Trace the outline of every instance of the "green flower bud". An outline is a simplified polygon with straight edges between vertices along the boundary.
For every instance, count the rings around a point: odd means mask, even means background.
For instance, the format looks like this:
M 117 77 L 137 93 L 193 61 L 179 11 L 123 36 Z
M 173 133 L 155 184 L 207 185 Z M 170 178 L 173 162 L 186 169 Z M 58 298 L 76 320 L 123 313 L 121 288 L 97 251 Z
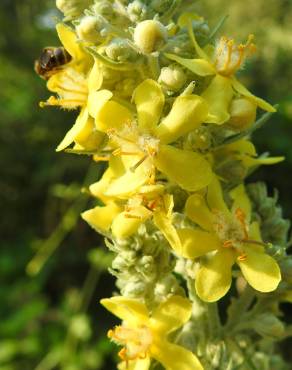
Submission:
M 270 313 L 265 313 L 256 317 L 254 321 L 252 322 L 252 326 L 256 332 L 260 335 L 264 337 L 272 338 L 276 339 L 281 337 L 284 334 L 285 328 L 282 322 L 274 315 Z
M 107 18 L 112 16 L 113 14 L 113 7 L 111 2 L 105 0 L 103 1 L 97 2 L 91 7 L 91 11 L 95 14 L 97 15 L 101 15 Z
M 93 1 L 91 0 L 56 0 L 56 6 L 64 15 L 67 20 L 71 20 L 77 18 L 83 14 L 84 10 L 88 8 Z
M 129 98 L 132 96 L 133 92 L 137 85 L 137 79 L 127 78 L 121 81 L 116 84 L 116 88 L 115 90 L 117 95 L 124 98 Z
M 230 108 L 230 119 L 228 123 L 231 126 L 236 129 L 240 130 L 244 130 L 248 128 L 254 123 L 256 119 L 256 115 L 257 105 L 250 100 L 245 98 L 238 98 L 232 100 Z
M 114 38 L 105 49 L 105 52 L 108 57 L 113 60 L 119 62 L 123 62 L 128 61 L 136 57 L 136 55 L 132 48 L 128 44 L 127 40 L 119 38 Z
M 286 259 L 280 262 L 280 265 L 282 277 L 283 280 L 291 284 L 292 284 L 292 259 L 290 258 L 286 258 Z
M 86 16 L 81 19 L 81 20 L 80 24 L 76 27 L 76 31 L 79 38 L 79 39 L 92 43 L 98 43 L 102 41 L 101 33 L 100 33 L 104 26 L 104 22 L 100 19 L 98 17 L 92 16 Z
M 167 40 L 167 31 L 165 27 L 159 22 L 155 20 L 145 20 L 137 25 L 134 31 L 134 41 L 137 47 L 140 49 L 142 53 L 147 54 L 151 53 L 157 50 L 162 47 Z
M 166 89 L 174 91 L 180 90 L 185 84 L 187 79 L 186 75 L 181 67 L 175 64 L 174 64 L 167 67 L 162 67 L 161 72 L 158 80 Z
M 142 2 L 138 0 L 135 0 L 129 4 L 127 8 L 128 15 L 130 20 L 133 22 L 137 22 L 142 21 L 146 18 L 147 12 L 147 6 Z

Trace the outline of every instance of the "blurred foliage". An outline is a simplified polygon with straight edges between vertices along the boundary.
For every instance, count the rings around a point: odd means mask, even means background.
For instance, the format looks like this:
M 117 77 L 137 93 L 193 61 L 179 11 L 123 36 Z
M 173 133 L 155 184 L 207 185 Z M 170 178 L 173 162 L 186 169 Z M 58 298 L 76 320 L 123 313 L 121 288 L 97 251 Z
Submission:
M 105 337 L 106 328 L 112 326 L 111 317 L 97 303 L 101 297 L 109 296 L 114 288 L 113 279 L 107 274 L 103 274 L 110 262 L 110 255 L 102 248 L 102 240 L 79 219 L 80 210 L 88 208 L 86 191 L 81 194 L 81 189 L 98 178 L 100 172 L 97 165 L 89 167 L 89 159 L 68 154 L 55 154 L 54 149 L 72 123 L 73 113 L 38 108 L 38 101 L 48 96 L 44 81 L 34 74 L 33 64 L 43 46 L 58 45 L 54 25 L 60 16 L 55 9 L 54 0 L 1 0 L 0 9 L 0 137 L 0 162 L 2 173 L 0 181 L 1 207 L 3 211 L 1 226 L 0 291 L 0 370 L 47 370 L 51 369 L 74 370 L 113 369 L 112 349 Z M 261 168 L 253 178 L 267 181 L 271 190 L 275 187 L 279 189 L 285 216 L 292 218 L 292 200 L 291 195 L 292 169 L 292 96 L 291 87 L 292 71 L 290 67 L 292 59 L 292 4 L 290 0 L 206 0 L 196 2 L 202 13 L 215 24 L 224 11 L 229 16 L 224 29 L 229 36 L 233 35 L 240 40 L 250 33 L 256 34 L 259 52 L 241 73 L 251 89 L 258 95 L 274 103 L 280 103 L 279 112 L 254 136 L 260 152 L 269 151 L 276 155 L 285 153 L 287 161 L 277 166 Z

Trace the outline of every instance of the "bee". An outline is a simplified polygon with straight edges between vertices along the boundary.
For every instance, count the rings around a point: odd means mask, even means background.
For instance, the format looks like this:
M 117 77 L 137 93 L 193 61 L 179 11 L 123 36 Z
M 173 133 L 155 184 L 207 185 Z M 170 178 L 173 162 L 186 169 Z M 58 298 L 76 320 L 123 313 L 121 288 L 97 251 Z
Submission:
M 72 58 L 70 54 L 62 47 L 47 47 L 42 50 L 39 59 L 35 61 L 34 69 L 37 74 L 41 77 L 46 80 L 50 78 L 54 74 L 64 65 L 70 62 Z

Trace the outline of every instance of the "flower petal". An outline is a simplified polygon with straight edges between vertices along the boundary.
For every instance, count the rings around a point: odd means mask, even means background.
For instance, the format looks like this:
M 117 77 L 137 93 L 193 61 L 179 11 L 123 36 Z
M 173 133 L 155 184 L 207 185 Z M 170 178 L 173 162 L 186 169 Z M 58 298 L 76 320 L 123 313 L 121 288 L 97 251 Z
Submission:
M 136 360 L 124 361 L 118 364 L 118 370 L 148 370 L 151 364 L 151 360 L 149 356 L 148 356 L 145 358 Z
M 177 148 L 167 145 L 160 145 L 159 151 L 154 159 L 155 166 L 171 180 L 176 183 L 184 189 L 190 191 L 196 191 L 201 189 L 208 185 L 211 182 L 213 175 L 210 165 L 206 159 L 201 155 L 190 151 L 177 149 Z
M 145 325 L 148 320 L 148 311 L 145 305 L 137 299 L 132 298 L 128 298 L 121 296 L 114 296 L 116 297 L 106 298 L 101 300 L 100 303 L 109 311 L 122 320 L 130 323 L 137 324 L 143 324 Z
M 241 270 L 243 275 L 249 284 L 255 289 L 261 292 L 270 292 L 275 290 L 281 280 L 281 274 L 280 269 L 276 261 L 270 255 L 254 250 L 252 246 L 249 247 L 245 246 L 244 250 L 247 256 L 245 260 L 238 260 L 237 262 Z
M 201 263 L 201 267 L 197 273 L 195 283 L 196 291 L 199 297 L 204 301 L 209 302 L 213 302 L 217 301 L 227 293 L 231 285 L 232 279 L 232 266 L 235 260 L 235 256 L 232 250 L 222 249 L 205 261 Z
M 133 172 L 130 168 L 125 174 L 114 180 L 109 185 L 105 193 L 106 196 L 125 196 L 130 195 L 134 192 L 140 187 L 149 181 L 150 174 L 149 173 L 149 169 L 145 159 L 144 163 L 137 168 Z
M 182 250 L 181 255 L 186 258 L 194 259 L 206 254 L 212 251 L 220 248 L 221 244 L 220 240 L 215 236 L 217 235 L 198 229 L 185 228 L 177 230 L 182 246 Z
M 81 214 L 81 217 L 93 228 L 98 232 L 103 231 L 108 231 L 110 228 L 113 220 L 122 210 L 121 208 L 114 203 L 109 203 L 108 205 L 104 206 L 98 206 L 92 209 L 86 211 Z
M 241 184 L 235 188 L 230 192 L 230 195 L 233 200 L 232 210 L 234 213 L 237 209 L 241 209 L 243 211 L 246 218 L 247 223 L 251 222 L 250 221 L 251 215 L 251 204 L 244 187 L 245 186 Z
M 247 90 L 245 86 L 240 83 L 234 76 L 232 79 L 232 85 L 235 90 L 242 95 L 246 97 L 247 97 L 253 101 L 262 109 L 269 112 L 276 112 L 276 110 L 274 107 L 264 100 L 255 96 L 249 91 Z
M 226 122 L 230 117 L 229 110 L 229 106 L 231 102 L 232 98 L 234 94 L 232 88 L 232 81 L 228 78 L 220 75 L 216 75 L 211 82 L 207 89 L 203 92 L 201 96 L 206 100 L 209 106 L 209 115 L 206 121 L 208 123 L 214 123 L 220 125 Z
M 150 355 L 163 365 L 164 368 L 168 370 L 204 370 L 199 360 L 195 354 L 183 347 L 169 342 L 161 339 L 156 345 L 154 343 L 151 347 L 150 351 Z
M 146 208 L 142 206 L 138 206 L 132 210 L 128 212 L 124 211 L 117 215 L 113 221 L 112 226 L 112 232 L 115 237 L 119 239 L 123 239 L 128 237 L 135 233 L 138 229 L 141 224 L 150 217 L 152 216 L 152 212 Z
M 137 86 L 133 94 L 133 100 L 136 104 L 138 116 L 138 124 L 141 129 L 147 131 L 153 131 L 157 124 L 161 115 L 165 100 L 164 95 L 160 86 L 155 80 L 147 79 Z
M 217 177 L 215 176 L 214 176 L 212 181 L 209 185 L 207 189 L 207 202 L 210 209 L 219 211 L 225 214 L 225 215 L 229 215 L 230 213 L 226 204 L 224 200 L 222 188 L 220 183 Z
M 181 243 L 176 230 L 171 221 L 170 217 L 168 217 L 166 213 L 161 211 L 157 211 L 153 213 L 153 219 L 154 223 L 164 236 L 176 253 L 180 255 L 181 253 Z
M 202 77 L 209 76 L 216 74 L 216 71 L 212 64 L 207 61 L 208 60 L 202 59 L 188 59 L 182 58 L 173 54 L 171 54 L 165 53 L 167 54 L 163 54 L 169 59 L 175 61 L 186 68 L 191 71 L 195 74 Z
M 106 102 L 98 102 L 99 111 L 95 111 L 96 126 L 99 131 L 106 132 L 110 129 L 115 129 L 119 130 L 125 126 L 125 125 L 133 120 L 133 116 L 130 110 L 124 106 L 114 101 L 108 101 Z M 99 92 L 94 93 L 98 94 Z
M 81 135 L 83 130 L 88 131 L 88 118 L 89 120 L 88 114 L 88 110 L 85 108 L 83 108 L 77 118 L 75 123 L 69 131 L 68 131 L 63 139 L 56 149 L 56 151 L 61 151 L 65 149 L 67 147 L 75 140 L 76 136 Z
M 162 143 L 166 144 L 172 142 L 176 140 L 181 136 L 195 129 L 201 125 L 207 117 L 208 111 L 208 107 L 204 99 L 199 96 L 195 95 L 187 95 L 185 96 L 180 96 L 175 100 L 170 112 L 162 121 L 158 127 L 157 126 L 156 134 Z
M 214 231 L 213 226 L 214 216 L 213 214 L 208 207 L 205 199 L 201 195 L 197 194 L 194 194 L 189 197 L 188 198 L 185 205 L 185 212 L 188 217 L 202 228 L 209 231 Z
M 187 299 L 177 295 L 173 295 L 164 302 L 159 305 L 154 311 L 152 315 L 150 320 L 150 324 L 151 328 L 155 331 L 160 331 L 161 335 L 165 335 L 181 327 L 190 319 L 192 311 L 192 305 L 191 301 Z
M 111 99 L 113 94 L 108 90 L 100 90 L 98 91 L 92 91 L 89 93 L 88 100 L 88 106 L 89 114 L 93 117 L 95 118 L 99 112 L 107 102 Z
M 58 23 L 56 26 L 57 33 L 60 40 L 66 50 L 71 55 L 75 62 L 77 59 L 78 61 L 85 57 L 86 57 L 86 53 L 83 52 L 81 45 L 78 41 L 75 33 L 71 28 L 67 26 L 63 23 Z
M 93 92 L 101 88 L 103 81 L 103 76 L 102 69 L 100 63 L 97 59 L 95 59 L 94 64 L 88 78 L 88 86 L 89 92 Z

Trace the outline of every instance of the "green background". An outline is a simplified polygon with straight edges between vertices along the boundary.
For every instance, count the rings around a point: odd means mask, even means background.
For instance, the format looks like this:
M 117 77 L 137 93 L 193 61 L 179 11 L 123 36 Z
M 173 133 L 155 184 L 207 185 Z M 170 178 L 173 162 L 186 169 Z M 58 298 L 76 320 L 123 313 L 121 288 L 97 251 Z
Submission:
M 105 271 L 110 262 L 102 246 L 102 239 L 89 228 L 79 217 L 80 211 L 90 208 L 90 201 L 86 193 L 80 194 L 80 189 L 99 178 L 98 166 L 90 166 L 90 159 L 63 153 L 56 153 L 54 149 L 74 120 L 74 113 L 51 109 L 38 108 L 38 102 L 47 98 L 48 94 L 44 82 L 33 72 L 33 64 L 43 46 L 59 45 L 53 25 L 60 16 L 53 1 L 25 0 L 0 0 L 0 167 L 2 172 L 0 177 L 1 227 L 0 254 L 0 370 L 44 370 L 55 369 L 70 370 L 111 369 L 116 356 L 112 354 L 112 347 L 105 337 L 106 330 L 114 324 L 114 319 L 98 305 L 100 297 L 109 296 L 114 288 L 114 279 Z M 249 32 L 255 34 L 258 46 L 258 53 L 245 67 L 240 77 L 252 91 L 272 103 L 280 103 L 279 112 L 254 137 L 259 153 L 268 151 L 274 155 L 286 155 L 286 161 L 276 166 L 261 168 L 250 180 L 266 180 L 271 193 L 275 187 L 280 191 L 280 198 L 286 218 L 292 218 L 292 93 L 291 89 L 292 71 L 292 3 L 288 0 L 205 0 L 198 3 L 198 8 L 210 22 L 211 27 L 218 22 L 218 15 L 230 14 L 224 30 L 227 36 L 235 36 L 238 41 L 244 41 Z

